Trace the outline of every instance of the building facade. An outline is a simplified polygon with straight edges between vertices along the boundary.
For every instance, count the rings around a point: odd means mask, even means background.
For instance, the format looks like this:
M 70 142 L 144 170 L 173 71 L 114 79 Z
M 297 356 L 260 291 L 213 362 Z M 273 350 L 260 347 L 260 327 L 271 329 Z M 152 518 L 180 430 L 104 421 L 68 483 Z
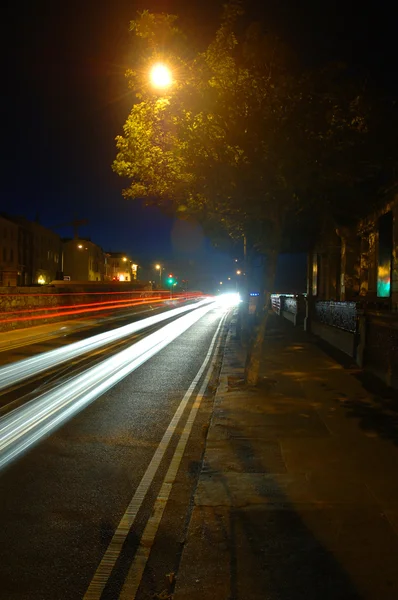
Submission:
M 19 242 L 19 229 L 17 224 L 5 215 L 0 215 L 0 286 L 17 286 L 19 283 L 20 273 L 18 256 Z
M 105 256 L 106 265 L 105 270 L 105 279 L 108 281 L 132 281 L 137 280 L 137 273 L 138 265 L 133 262 L 127 254 L 118 252 L 107 252 Z
M 63 277 L 73 281 L 105 281 L 105 255 L 101 247 L 87 239 L 77 238 L 71 239 L 63 240 Z
M 52 281 L 59 278 L 62 267 L 62 245 L 60 236 L 56 233 L 37 222 L 29 222 L 21 219 L 21 226 L 31 233 L 32 254 L 31 259 L 31 276 L 33 284 L 48 284 Z
M 308 293 L 318 300 L 345 301 L 353 301 L 386 309 L 398 310 L 398 192 L 380 205 L 379 209 L 351 227 L 325 228 L 309 258 Z
M 22 217 L 16 217 L 0 212 L 0 286 L 18 286 L 47 285 L 56 280 L 64 279 L 72 281 L 86 282 L 121 281 L 131 282 L 137 280 L 138 265 L 125 253 L 115 252 L 104 253 L 103 249 L 89 239 L 75 237 L 61 240 L 58 234 L 37 222 L 32 222 Z
M 332 223 L 319 233 L 318 241 L 309 256 L 305 327 L 354 359 L 361 366 L 374 374 L 388 385 L 398 389 L 398 187 L 393 187 L 380 197 L 375 209 L 364 218 L 350 226 L 336 228 Z
M 41 284 L 48 284 L 59 276 L 62 266 L 62 250 L 60 237 L 54 232 L 46 228 L 39 223 L 29 221 L 23 217 L 17 217 L 6 215 L 0 215 L 0 285 L 7 286 L 27 286 Z

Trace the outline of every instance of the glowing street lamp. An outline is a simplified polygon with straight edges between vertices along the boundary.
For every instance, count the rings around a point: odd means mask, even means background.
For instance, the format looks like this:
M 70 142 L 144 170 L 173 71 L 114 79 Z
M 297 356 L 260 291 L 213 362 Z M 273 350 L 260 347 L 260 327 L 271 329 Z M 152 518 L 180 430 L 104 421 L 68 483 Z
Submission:
M 155 267 L 155 269 L 159 271 L 159 277 L 160 287 L 162 283 L 162 268 L 161 264 L 156 264 Z
M 236 275 L 240 276 L 241 274 L 242 276 L 242 271 L 238 269 L 237 271 L 236 269 Z M 238 278 L 236 278 L 236 291 L 238 292 L 239 287 L 238 286 Z
M 170 69 L 165 65 L 161 63 L 156 63 L 152 68 L 150 72 L 150 79 L 152 84 L 155 88 L 159 88 L 163 89 L 169 87 L 172 83 L 172 78 Z

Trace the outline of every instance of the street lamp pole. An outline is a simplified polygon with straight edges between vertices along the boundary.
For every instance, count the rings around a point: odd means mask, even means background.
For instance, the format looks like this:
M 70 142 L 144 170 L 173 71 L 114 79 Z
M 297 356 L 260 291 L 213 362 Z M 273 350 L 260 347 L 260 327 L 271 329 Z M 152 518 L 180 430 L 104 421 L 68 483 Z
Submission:
M 237 293 L 239 289 L 238 281 L 238 278 L 236 278 L 236 289 Z M 236 275 L 240 276 L 242 273 L 242 271 L 241 270 L 237 270 L 236 273 Z
M 156 264 L 155 267 L 155 269 L 159 271 L 159 282 L 161 288 L 162 286 L 162 268 L 161 264 Z

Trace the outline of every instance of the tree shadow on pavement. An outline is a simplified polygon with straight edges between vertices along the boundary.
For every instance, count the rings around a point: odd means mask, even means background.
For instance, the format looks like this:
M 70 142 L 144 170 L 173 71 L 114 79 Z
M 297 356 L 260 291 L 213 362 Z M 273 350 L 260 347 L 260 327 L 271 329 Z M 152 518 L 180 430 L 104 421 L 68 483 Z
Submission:
M 349 356 L 317 337 L 294 328 L 289 322 L 280 320 L 279 327 L 286 335 L 289 341 L 304 341 L 310 346 L 316 347 L 342 367 L 347 376 L 355 379 L 362 385 L 363 393 L 353 394 L 343 389 L 339 390 L 344 400 L 341 404 L 345 410 L 348 418 L 356 419 L 360 428 L 367 433 L 373 433 L 384 439 L 392 441 L 398 447 L 398 390 L 389 387 L 374 375 L 358 367 L 353 358 Z
M 347 376 L 354 378 L 361 384 L 364 392 L 357 395 L 347 393 L 346 398 L 342 404 L 348 418 L 356 419 L 360 428 L 367 433 L 374 433 L 383 439 L 392 441 L 398 447 L 398 391 L 389 387 L 372 374 L 361 369 L 354 363 L 352 359 L 337 350 L 320 343 L 316 340 L 314 344 L 343 367 Z
M 277 482 L 277 477 L 269 476 L 267 485 L 260 484 L 256 494 L 263 497 L 263 502 L 244 506 L 234 506 L 236 499 L 234 491 L 230 487 L 228 478 L 221 472 L 213 475 L 223 487 L 224 494 L 232 506 L 228 511 L 228 520 L 223 519 L 223 510 L 221 506 L 214 507 L 218 526 L 223 529 L 223 535 L 228 545 L 230 557 L 230 594 L 227 600 L 257 600 L 264 598 L 271 600 L 359 600 L 361 596 L 347 573 L 334 555 L 317 537 L 304 521 L 285 492 Z M 320 523 L 329 517 L 313 506 L 309 506 L 301 512 L 308 513 L 309 519 Z M 264 473 L 268 465 L 263 464 Z
M 349 418 L 357 419 L 360 427 L 368 433 L 376 433 L 380 438 L 392 441 L 398 447 L 398 392 L 389 388 L 372 376 L 363 372 L 351 375 L 358 379 L 367 393 L 366 398 L 362 398 L 348 397 L 343 405 Z

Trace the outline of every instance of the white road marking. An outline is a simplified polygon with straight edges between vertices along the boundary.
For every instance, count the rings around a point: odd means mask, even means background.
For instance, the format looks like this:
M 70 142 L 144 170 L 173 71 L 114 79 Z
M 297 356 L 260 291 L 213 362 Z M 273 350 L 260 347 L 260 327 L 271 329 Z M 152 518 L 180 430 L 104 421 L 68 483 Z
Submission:
M 209 368 L 206 376 L 198 393 L 193 404 L 184 428 L 182 432 L 167 472 L 158 495 L 155 501 L 154 508 L 145 528 L 138 548 L 122 589 L 119 600 L 134 600 L 142 578 L 149 555 L 173 486 L 195 419 L 216 363 L 216 359 L 220 344 L 222 338 L 219 338 L 216 349 L 213 354 L 214 358 Z M 218 327 L 215 335 L 217 335 L 226 317 L 225 315 Z M 213 338 L 211 349 L 214 344 L 215 338 Z
M 184 411 L 211 358 L 213 350 L 221 325 L 221 321 L 213 338 L 207 354 L 199 370 L 190 385 L 167 428 L 139 484 L 133 497 L 124 514 L 102 559 L 85 594 L 83 600 L 99 600 L 106 585 L 111 575 L 113 569 L 121 553 L 123 545 L 128 535 L 150 487 L 162 460 L 166 450 Z

